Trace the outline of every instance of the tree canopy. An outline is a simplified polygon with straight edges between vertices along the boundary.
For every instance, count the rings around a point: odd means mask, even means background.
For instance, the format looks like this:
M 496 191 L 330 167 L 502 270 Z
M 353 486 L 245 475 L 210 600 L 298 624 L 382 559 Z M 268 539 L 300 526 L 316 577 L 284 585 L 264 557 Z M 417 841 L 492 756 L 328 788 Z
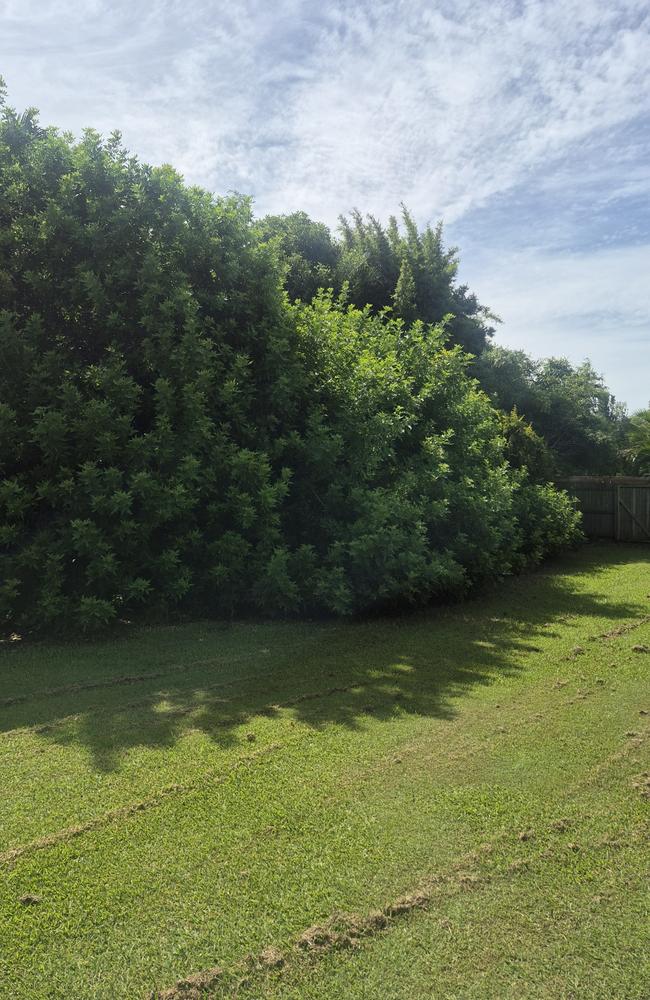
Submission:
M 262 238 L 275 242 L 285 274 L 285 286 L 291 300 L 310 302 L 320 289 L 332 289 L 334 294 L 362 309 L 368 304 L 373 314 L 387 311 L 409 325 L 418 320 L 431 325 L 444 323 L 448 344 L 457 344 L 476 357 L 472 372 L 498 408 L 509 414 L 515 410 L 545 443 L 546 453 L 536 472 L 549 478 L 575 473 L 595 474 L 612 473 L 624 465 L 625 408 L 614 400 L 601 377 L 588 362 L 575 366 L 564 358 L 533 359 L 523 352 L 492 345 L 497 318 L 457 279 L 458 250 L 444 246 L 442 224 L 420 231 L 407 209 L 402 207 L 401 226 L 393 216 L 385 228 L 376 218 L 354 211 L 349 218 L 341 217 L 337 236 L 302 212 L 281 216 L 267 216 L 259 225 Z M 518 422 L 511 420 L 508 433 L 513 434 Z
M 481 384 L 496 406 L 506 411 L 515 407 L 545 441 L 551 458 L 551 472 L 557 476 L 576 474 L 615 474 L 621 463 L 621 449 L 625 432 L 626 414 L 625 407 L 615 401 L 600 376 L 588 361 L 574 367 L 566 358 L 549 358 L 534 360 L 524 353 L 492 345 L 476 361 L 475 372 Z
M 495 318 L 465 286 L 457 283 L 458 251 L 444 246 L 442 225 L 427 226 L 421 233 L 406 207 L 402 207 L 401 227 L 395 217 L 391 217 L 387 228 L 371 215 L 365 217 L 358 211 L 340 219 L 339 238 L 334 237 L 323 224 L 312 221 L 302 212 L 281 216 L 268 216 L 260 222 L 262 237 L 276 240 L 286 269 L 286 287 L 291 298 L 309 302 L 319 288 L 331 289 L 359 308 L 369 305 L 374 313 L 390 308 L 393 315 L 404 320 L 407 325 L 418 319 L 427 324 L 437 324 L 445 320 L 449 342 L 477 355 L 483 350 L 493 334 Z
M 628 423 L 625 444 L 625 454 L 631 465 L 631 470 L 641 475 L 650 476 L 650 408 L 638 412 L 631 417 Z
M 95 628 L 128 614 L 352 613 L 462 592 L 478 580 L 519 569 L 579 537 L 578 517 L 567 497 L 530 474 L 497 412 L 468 370 L 472 359 L 461 349 L 463 331 L 484 329 L 479 306 L 453 282 L 453 261 L 433 231 L 418 236 L 405 215 L 405 237 L 356 218 L 335 254 L 324 230 L 296 218 L 292 247 L 311 247 L 315 267 L 338 269 L 335 290 L 290 303 L 282 283 L 289 274 L 270 222 L 255 223 L 248 198 L 216 197 L 186 184 L 170 166 L 152 168 L 126 153 L 117 134 L 105 139 L 90 129 L 79 140 L 39 125 L 36 114 L 4 107 L 0 124 L 0 618 L 6 626 Z M 365 239 L 395 265 L 393 285 L 372 273 L 388 300 L 365 304 L 362 280 L 354 286 L 354 262 Z M 446 295 L 471 304 L 450 342 L 449 301 L 430 295 L 434 271 Z M 295 282 L 321 279 L 297 269 Z

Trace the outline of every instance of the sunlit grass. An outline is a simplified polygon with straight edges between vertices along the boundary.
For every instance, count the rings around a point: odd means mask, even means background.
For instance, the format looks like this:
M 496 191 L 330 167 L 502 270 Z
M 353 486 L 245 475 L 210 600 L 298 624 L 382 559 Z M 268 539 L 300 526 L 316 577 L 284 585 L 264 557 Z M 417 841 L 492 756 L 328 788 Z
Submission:
M 514 580 L 462 605 L 396 619 L 332 624 L 193 625 L 133 631 L 95 645 L 5 643 L 0 649 L 0 938 L 0 995 L 21 998 L 134 998 L 171 986 L 183 976 L 220 966 L 216 995 L 299 997 L 643 998 L 649 994 L 643 954 L 645 908 L 643 823 L 647 804 L 638 776 L 649 768 L 646 744 L 650 656 L 632 648 L 650 643 L 649 548 L 593 545 L 538 573 Z M 306 954 L 295 943 L 304 930 L 342 912 L 365 916 L 430 883 L 441 888 L 430 901 L 344 949 L 333 947 Z M 283 957 L 280 969 L 249 961 L 271 946 Z M 603 635 L 625 622 L 635 627 L 604 639 Z

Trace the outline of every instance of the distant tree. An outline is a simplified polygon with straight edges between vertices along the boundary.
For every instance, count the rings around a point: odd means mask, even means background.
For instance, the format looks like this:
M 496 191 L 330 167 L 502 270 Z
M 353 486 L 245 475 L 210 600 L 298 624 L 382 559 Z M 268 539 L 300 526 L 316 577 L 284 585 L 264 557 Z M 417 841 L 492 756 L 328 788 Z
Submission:
M 509 413 L 514 406 L 545 441 L 552 455 L 555 475 L 580 474 L 613 474 L 619 467 L 625 420 L 625 407 L 615 401 L 602 379 L 588 361 L 574 367 L 566 358 L 532 359 L 522 351 L 512 351 L 502 347 L 489 347 L 474 364 L 474 372 L 495 405 Z
M 642 475 L 650 476 L 650 408 L 638 412 L 630 417 L 628 424 L 625 445 L 625 455 L 631 461 L 633 470 Z

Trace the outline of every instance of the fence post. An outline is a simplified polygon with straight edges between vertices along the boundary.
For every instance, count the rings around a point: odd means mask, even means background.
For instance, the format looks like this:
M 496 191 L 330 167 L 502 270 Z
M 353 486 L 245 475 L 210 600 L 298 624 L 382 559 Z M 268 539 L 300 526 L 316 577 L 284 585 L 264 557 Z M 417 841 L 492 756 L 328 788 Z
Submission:
M 615 489 L 616 506 L 615 529 L 615 540 L 620 542 L 621 538 L 621 488 L 618 484 Z

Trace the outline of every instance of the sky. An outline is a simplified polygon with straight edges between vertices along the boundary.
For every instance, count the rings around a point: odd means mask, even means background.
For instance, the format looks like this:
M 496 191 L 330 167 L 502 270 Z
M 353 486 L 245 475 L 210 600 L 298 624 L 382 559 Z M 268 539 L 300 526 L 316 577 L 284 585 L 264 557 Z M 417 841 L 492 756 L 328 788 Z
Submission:
M 576 363 L 589 358 L 616 396 L 633 410 L 650 405 L 650 5 L 647 0 L 357 0 L 183 0 L 0 0 L 0 65 L 13 107 L 39 107 L 42 122 L 78 134 L 88 125 L 106 134 L 119 128 L 127 147 L 148 163 L 170 162 L 190 181 L 221 195 L 232 189 L 253 196 L 257 215 L 302 210 L 331 226 L 353 206 L 386 220 L 404 202 L 422 225 L 443 219 L 448 243 L 460 247 L 461 279 L 502 319 L 495 341 L 538 356 L 561 355 Z

